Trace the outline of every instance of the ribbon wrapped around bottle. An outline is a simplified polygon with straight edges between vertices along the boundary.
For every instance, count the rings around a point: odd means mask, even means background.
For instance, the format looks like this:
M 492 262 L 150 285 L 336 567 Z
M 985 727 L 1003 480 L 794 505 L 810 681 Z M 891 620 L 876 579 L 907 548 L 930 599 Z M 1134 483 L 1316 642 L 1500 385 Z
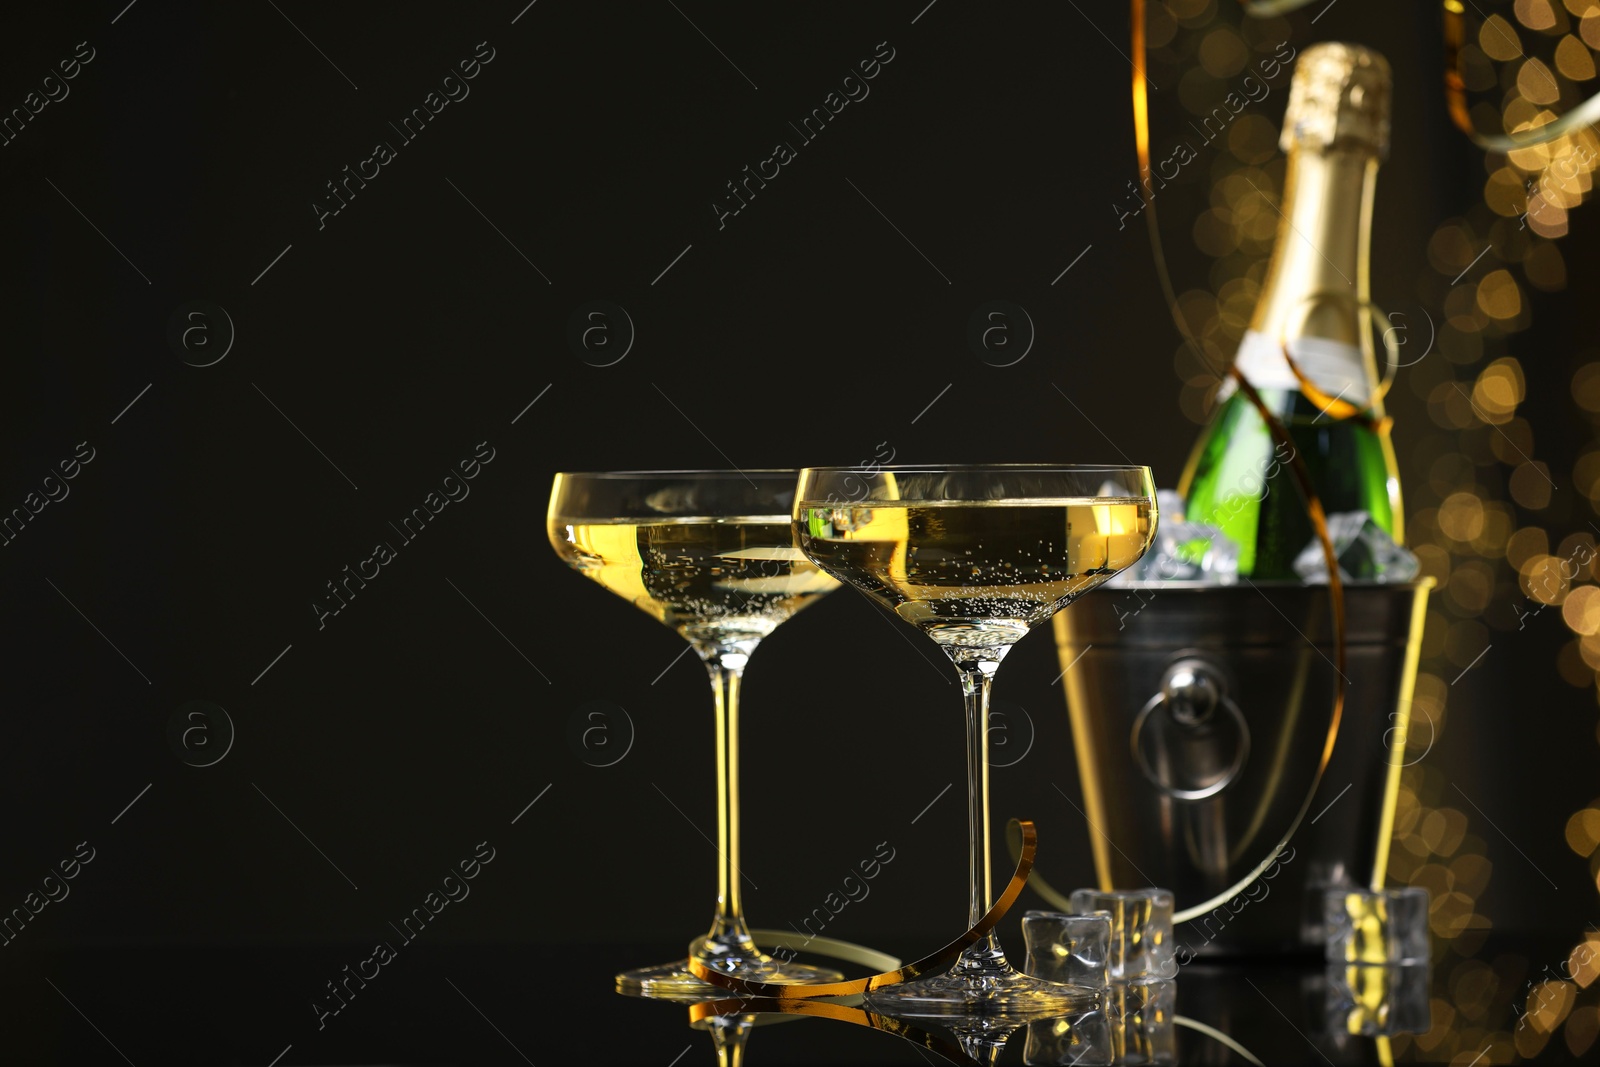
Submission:
M 1336 674 L 1332 711 L 1322 751 L 1304 800 L 1281 839 L 1244 876 L 1209 899 L 1183 908 L 1173 915 L 1173 923 L 1187 922 L 1209 912 L 1242 892 L 1275 863 L 1308 813 L 1336 743 L 1347 694 L 1347 632 L 1344 589 L 1325 511 L 1303 459 L 1294 448 L 1287 428 L 1263 401 L 1257 389 L 1236 364 L 1224 372 L 1260 416 L 1276 443 L 1288 452 L 1287 466 L 1304 500 L 1313 533 L 1321 547 L 1329 577 L 1329 603 L 1332 616 Z M 1136 154 L 1141 176 L 1151 172 L 1145 0 L 1131 0 L 1131 31 L 1133 55 L 1132 97 Z M 1176 329 L 1204 363 L 1206 354 L 1184 316 L 1166 263 L 1155 200 L 1150 200 L 1144 213 L 1157 277 Z M 1064 898 L 1040 879 L 1035 878 L 1035 889 L 1054 902 Z M 1291 359 L 1290 366 L 1298 376 L 1303 376 Z M 1381 395 L 1368 399 L 1370 409 Z

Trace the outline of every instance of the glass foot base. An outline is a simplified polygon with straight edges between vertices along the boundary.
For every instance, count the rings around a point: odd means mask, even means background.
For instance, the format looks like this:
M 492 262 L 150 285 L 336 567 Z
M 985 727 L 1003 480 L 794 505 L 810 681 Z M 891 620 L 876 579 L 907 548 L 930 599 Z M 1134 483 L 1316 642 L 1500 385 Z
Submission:
M 1100 993 L 1090 987 L 1039 980 L 1012 969 L 1003 956 L 981 960 L 962 960 L 949 972 L 871 991 L 865 996 L 869 1007 L 878 1013 L 901 1017 L 1005 1017 L 1018 1019 L 1083 1011 L 1097 1005 Z
M 688 970 L 688 960 L 681 960 L 671 963 L 629 970 L 616 975 L 616 990 L 623 995 L 687 1002 L 713 1001 L 738 996 L 732 991 L 703 981 Z M 734 977 L 746 977 L 752 981 L 788 984 L 803 983 L 827 983 L 844 981 L 843 974 L 829 969 L 767 959 L 758 965 L 741 968 L 718 968 Z

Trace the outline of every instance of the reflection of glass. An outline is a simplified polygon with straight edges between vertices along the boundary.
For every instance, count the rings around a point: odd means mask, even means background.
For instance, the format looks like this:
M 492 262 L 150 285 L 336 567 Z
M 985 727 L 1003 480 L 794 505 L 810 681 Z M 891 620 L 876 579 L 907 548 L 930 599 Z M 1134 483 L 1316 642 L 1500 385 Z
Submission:
M 718 1067 L 743 1067 L 744 1053 L 749 1034 L 756 1018 L 753 1014 L 713 1016 L 700 1024 L 710 1031 L 717 1056 Z
M 789 983 L 841 980 L 837 972 L 777 961 L 759 951 L 751 939 L 741 908 L 738 819 L 738 698 L 742 673 L 757 644 L 788 617 L 838 585 L 796 550 L 788 515 L 796 478 L 793 470 L 566 473 L 555 475 L 548 512 L 548 536 L 561 559 L 675 630 L 688 641 L 708 667 L 715 696 L 716 720 L 719 870 L 717 908 L 710 932 L 689 946 L 694 958 L 712 968 L 749 981 Z M 618 974 L 619 992 L 690 999 L 726 996 L 726 992 L 701 981 L 681 961 Z
M 871 472 L 847 468 L 809 468 L 801 472 L 794 511 L 797 543 L 822 569 L 872 595 L 944 648 L 960 673 L 967 711 L 969 828 L 969 924 L 977 924 L 992 902 L 989 856 L 987 721 L 990 684 L 1001 660 L 1018 640 L 1074 599 L 1137 560 L 1149 544 L 1157 518 L 1152 481 L 1147 467 L 996 466 L 890 467 Z M 967 948 L 949 973 L 876 990 L 869 997 L 882 1010 L 901 1015 L 1064 1010 L 1090 1002 L 1094 994 L 1080 987 L 1037 980 L 1012 969 L 992 933 Z
M 980 1067 L 997 1063 L 1007 1040 L 1023 1026 L 1022 1019 L 993 1016 L 950 1017 L 936 1022 L 920 1020 L 914 1023 L 906 1019 L 876 1013 L 859 1005 L 860 995 L 841 998 L 779 999 L 744 997 L 716 1002 L 701 1002 L 690 1006 L 691 1027 L 711 1032 L 720 1067 L 741 1067 L 753 1029 L 771 1024 L 801 1022 L 809 1017 L 858 1026 L 892 1035 L 936 1054 L 940 1062 Z M 1054 1063 L 1080 1063 L 1085 1067 L 1110 1060 L 1077 1059 L 1040 1061 Z M 1096 1011 L 1077 1015 L 1071 1022 L 1102 1014 Z M 815 1049 L 818 1038 L 812 1037 L 809 1044 Z
M 1023 1031 L 1022 1063 L 1036 1067 L 1100 1067 L 1186 1063 L 1240 1063 L 1263 1067 L 1263 1061 L 1227 1031 L 1200 1020 L 1175 1014 L 1176 982 L 1171 979 L 1112 984 L 1100 1004 L 1090 1009 L 1018 1018 L 993 1015 L 911 1020 L 880 1014 L 854 1006 L 854 997 L 846 1001 L 743 998 L 691 1007 L 691 1026 L 711 1033 L 720 1067 L 740 1067 L 754 1027 L 816 1018 L 878 1030 L 934 1052 L 945 1062 L 977 1066 L 1001 1063 L 1005 1047 Z M 1350 1037 L 1330 1013 L 1331 1047 L 1309 1036 L 1314 1050 L 1345 1051 Z M 1240 974 L 1231 983 L 1239 986 L 1208 1006 L 1215 1008 L 1231 1005 L 1244 989 Z M 1374 1062 L 1352 1047 L 1355 1056 L 1339 1056 L 1338 1063 Z M 1257 1015 L 1261 994 L 1251 990 L 1249 1014 Z M 1380 1038 L 1377 1061 L 1386 1063 L 1392 1060 Z M 1207 1040 L 1179 1036 L 1179 1027 Z M 1269 1013 L 1271 1024 L 1281 1027 L 1281 1017 Z M 734 1008 L 740 1012 L 718 1015 L 710 1012 Z M 809 1048 L 818 1048 L 818 1037 L 809 1038 Z

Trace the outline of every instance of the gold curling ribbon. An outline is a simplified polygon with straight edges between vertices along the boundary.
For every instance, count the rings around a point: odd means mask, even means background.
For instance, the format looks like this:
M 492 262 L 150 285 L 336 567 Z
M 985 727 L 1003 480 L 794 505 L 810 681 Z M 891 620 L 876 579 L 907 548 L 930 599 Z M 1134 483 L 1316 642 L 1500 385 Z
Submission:
M 864 978 L 832 983 L 766 983 L 745 981 L 718 971 L 692 958 L 688 962 L 688 970 L 701 980 L 741 995 L 790 1001 L 858 994 L 904 982 L 951 965 L 962 951 L 991 932 L 1016 901 L 1027 882 L 1036 854 L 1036 831 L 1031 820 L 1011 820 L 1020 830 L 1021 848 L 1016 870 L 1004 891 L 979 921 L 956 939 L 927 957 Z M 723 1002 L 712 1002 L 711 1007 Z
M 1324 392 L 1302 371 L 1292 356 L 1287 342 L 1282 342 L 1280 346 L 1284 359 L 1304 395 L 1321 409 L 1323 413 L 1342 421 L 1352 421 L 1364 426 L 1376 433 L 1387 433 L 1392 424 L 1390 417 L 1373 415 L 1373 406 L 1362 408 L 1351 402 Z
M 1326 527 L 1325 514 L 1305 466 L 1280 420 L 1264 405 L 1257 390 L 1234 365 L 1227 370 L 1268 427 L 1278 444 L 1288 445 L 1291 453 L 1290 468 L 1304 497 L 1316 536 L 1322 545 L 1329 572 L 1330 591 L 1336 623 L 1335 632 L 1339 682 L 1335 713 L 1336 728 L 1344 697 L 1345 636 L 1342 583 L 1338 576 L 1337 557 Z M 1132 46 L 1140 62 L 1133 63 L 1133 106 L 1136 150 L 1141 177 L 1150 172 L 1150 126 L 1147 91 L 1145 13 L 1145 0 L 1131 0 Z M 1183 316 L 1166 264 L 1153 196 L 1147 204 L 1146 219 L 1157 273 L 1171 316 L 1181 335 L 1203 362 L 1205 353 Z M 1334 739 L 1331 731 L 1321 765 L 1326 764 Z M 1302 383 L 1308 381 L 1290 359 L 1291 370 Z M 1386 378 L 1379 396 L 1389 388 Z M 1446 0 L 1447 7 L 1456 0 Z
M 1462 73 L 1462 55 L 1467 39 L 1463 4 L 1458 0 L 1443 0 L 1443 24 L 1445 51 L 1445 87 L 1448 110 L 1453 123 L 1478 147 L 1488 152 L 1502 153 L 1547 143 L 1600 121 L 1600 93 L 1591 96 L 1565 114 L 1541 126 L 1511 134 L 1490 134 L 1479 132 L 1472 121 L 1466 97 L 1465 79 Z
M 1381 336 L 1388 357 L 1386 369 L 1365 408 L 1324 392 L 1302 372 L 1284 344 L 1283 351 L 1290 369 L 1306 396 L 1334 418 L 1352 419 L 1379 434 L 1386 434 L 1393 423 L 1385 416 L 1376 416 L 1372 412 L 1388 391 L 1399 363 L 1398 346 L 1391 344 L 1387 330 Z M 1146 33 L 1145 0 L 1131 0 L 1131 48 L 1137 61 L 1133 63 L 1132 101 L 1136 152 L 1142 180 L 1151 173 Z M 1221 367 L 1210 360 L 1183 317 L 1166 262 L 1153 194 L 1145 204 L 1145 217 L 1157 277 L 1175 325 L 1202 364 L 1210 366 L 1220 379 L 1225 374 Z M 1254 3 L 1242 0 L 1248 14 L 1265 16 L 1284 13 L 1303 5 L 1308 0 L 1271 0 Z M 1345 294 L 1326 292 L 1313 294 L 1309 299 L 1354 298 Z M 1382 313 L 1372 301 L 1357 301 L 1357 306 Z M 1276 420 L 1257 405 L 1270 425 Z M 1302 484 L 1302 491 L 1310 493 L 1309 484 Z M 1235 369 L 1233 376 L 1242 380 Z
M 1288 830 L 1263 860 L 1232 885 L 1208 900 L 1174 913 L 1173 924 L 1193 920 L 1228 902 L 1248 887 L 1269 867 L 1274 864 L 1302 823 L 1317 793 L 1337 739 L 1347 693 L 1346 620 L 1343 583 L 1339 576 L 1337 559 L 1327 527 L 1325 514 L 1303 461 L 1283 425 L 1267 408 L 1252 384 L 1235 367 L 1231 372 L 1238 386 L 1263 419 L 1277 443 L 1290 447 L 1290 469 L 1305 500 L 1311 522 L 1322 549 L 1329 576 L 1329 596 L 1334 626 L 1336 676 L 1334 706 L 1324 746 L 1310 787 Z M 1073 911 L 1070 899 L 1030 868 L 1026 880 L 1044 900 L 1065 912 Z M 1017 855 L 1018 845 L 1009 825 L 1007 839 L 1013 857 Z
M 1503 153 L 1547 143 L 1600 121 L 1600 93 L 1591 96 L 1565 114 L 1541 126 L 1511 134 L 1492 134 L 1479 132 L 1472 121 L 1466 97 L 1465 77 L 1462 73 L 1462 53 L 1467 40 L 1463 0 L 1442 0 L 1445 59 L 1445 91 L 1447 106 L 1452 122 L 1478 147 L 1488 152 Z M 1240 0 L 1248 16 L 1267 17 L 1284 15 L 1310 4 L 1311 0 Z
M 1276 860 L 1302 823 L 1318 791 L 1337 739 L 1347 695 L 1347 627 L 1343 583 L 1340 577 L 1337 557 L 1328 529 L 1324 510 L 1303 460 L 1282 423 L 1267 407 L 1252 384 L 1235 367 L 1230 370 L 1239 388 L 1267 425 L 1277 445 L 1290 448 L 1289 467 L 1302 494 L 1316 536 L 1322 548 L 1329 581 L 1329 595 L 1335 643 L 1335 694 L 1329 728 L 1311 785 L 1287 832 L 1267 857 L 1242 879 L 1210 900 L 1175 914 L 1174 924 L 1195 918 L 1228 901 L 1246 888 Z
M 1391 388 L 1400 363 L 1399 345 L 1390 341 L 1389 330 L 1380 334 L 1387 358 L 1384 371 L 1365 408 L 1339 397 L 1327 394 L 1303 372 L 1293 357 L 1286 341 L 1280 344 L 1285 361 L 1304 394 L 1326 414 L 1336 419 L 1355 422 L 1380 435 L 1386 435 L 1392 427 L 1392 418 L 1376 414 L 1377 407 Z M 1324 301 L 1345 300 L 1354 303 L 1358 309 L 1375 312 L 1379 318 L 1388 321 L 1381 308 L 1372 301 L 1359 299 L 1347 293 L 1323 289 L 1308 295 L 1304 301 L 1315 303 Z
M 1338 735 L 1347 693 L 1347 658 L 1344 589 L 1323 508 L 1304 463 L 1281 421 L 1266 407 L 1255 388 L 1234 365 L 1227 370 L 1262 419 L 1277 443 L 1290 447 L 1289 468 L 1304 499 L 1313 530 L 1321 546 L 1328 572 L 1330 603 L 1334 626 L 1336 680 L 1332 716 L 1320 758 L 1305 799 L 1287 831 L 1265 858 L 1236 882 L 1210 899 L 1174 913 L 1173 923 L 1188 922 L 1231 900 L 1271 866 L 1299 828 L 1315 798 Z M 1137 61 L 1133 65 L 1132 99 L 1136 149 L 1141 178 L 1150 172 L 1150 130 L 1146 63 L 1145 0 L 1131 0 L 1131 44 Z M 1176 328 L 1203 363 L 1207 355 L 1184 318 L 1166 263 L 1153 196 L 1147 203 L 1145 215 L 1157 277 Z M 1048 898 L 1058 905 L 1066 898 L 1051 888 Z M 1034 880 L 1036 889 L 1050 887 L 1040 878 Z
M 1064 913 L 1071 914 L 1074 910 L 1069 897 L 1057 889 L 1043 877 L 1039 871 L 1035 870 L 1030 872 L 1028 879 L 1028 886 L 1047 903 Z M 1008 824 L 1006 838 L 1008 850 L 1014 861 L 1019 857 L 1021 844 L 1020 838 L 1014 833 L 1017 821 L 1013 820 Z
M 892 955 L 847 941 L 819 936 L 813 936 L 805 940 L 804 947 L 809 954 L 852 963 L 876 972 L 893 970 L 901 966 L 901 961 Z M 751 929 L 750 934 L 758 947 L 772 947 L 787 946 L 793 934 L 783 931 Z

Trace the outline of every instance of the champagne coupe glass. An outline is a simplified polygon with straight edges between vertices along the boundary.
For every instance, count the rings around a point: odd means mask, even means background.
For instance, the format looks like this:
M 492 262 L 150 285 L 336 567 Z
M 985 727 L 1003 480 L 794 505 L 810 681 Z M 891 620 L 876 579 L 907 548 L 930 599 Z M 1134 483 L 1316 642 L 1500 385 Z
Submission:
M 791 983 L 841 981 L 839 972 L 775 960 L 756 949 L 742 913 L 739 856 L 738 700 L 743 670 L 758 643 L 791 615 L 839 585 L 795 548 L 790 519 L 797 472 L 789 470 L 636 471 L 556 474 L 547 515 L 547 535 L 559 557 L 685 637 L 707 666 L 715 699 L 719 857 L 717 906 L 710 932 L 690 943 L 690 955 L 709 967 L 749 981 Z M 694 976 L 684 960 L 618 974 L 618 992 L 686 1000 L 715 999 L 729 993 Z
M 793 509 L 797 544 L 820 568 L 880 601 L 937 643 L 950 657 L 959 673 L 966 706 L 969 821 L 969 926 L 977 923 L 992 903 L 988 798 L 987 718 L 991 679 L 1014 643 L 1076 598 L 1138 560 L 1151 542 L 1158 514 L 1150 470 L 1141 466 L 964 465 L 867 468 L 808 468 L 801 471 Z M 1012 969 L 992 933 L 966 949 L 950 972 L 872 991 L 868 1000 L 891 1016 L 1000 1014 L 1077 1010 L 1093 1001 L 1093 992 L 1081 987 L 1037 980 Z

